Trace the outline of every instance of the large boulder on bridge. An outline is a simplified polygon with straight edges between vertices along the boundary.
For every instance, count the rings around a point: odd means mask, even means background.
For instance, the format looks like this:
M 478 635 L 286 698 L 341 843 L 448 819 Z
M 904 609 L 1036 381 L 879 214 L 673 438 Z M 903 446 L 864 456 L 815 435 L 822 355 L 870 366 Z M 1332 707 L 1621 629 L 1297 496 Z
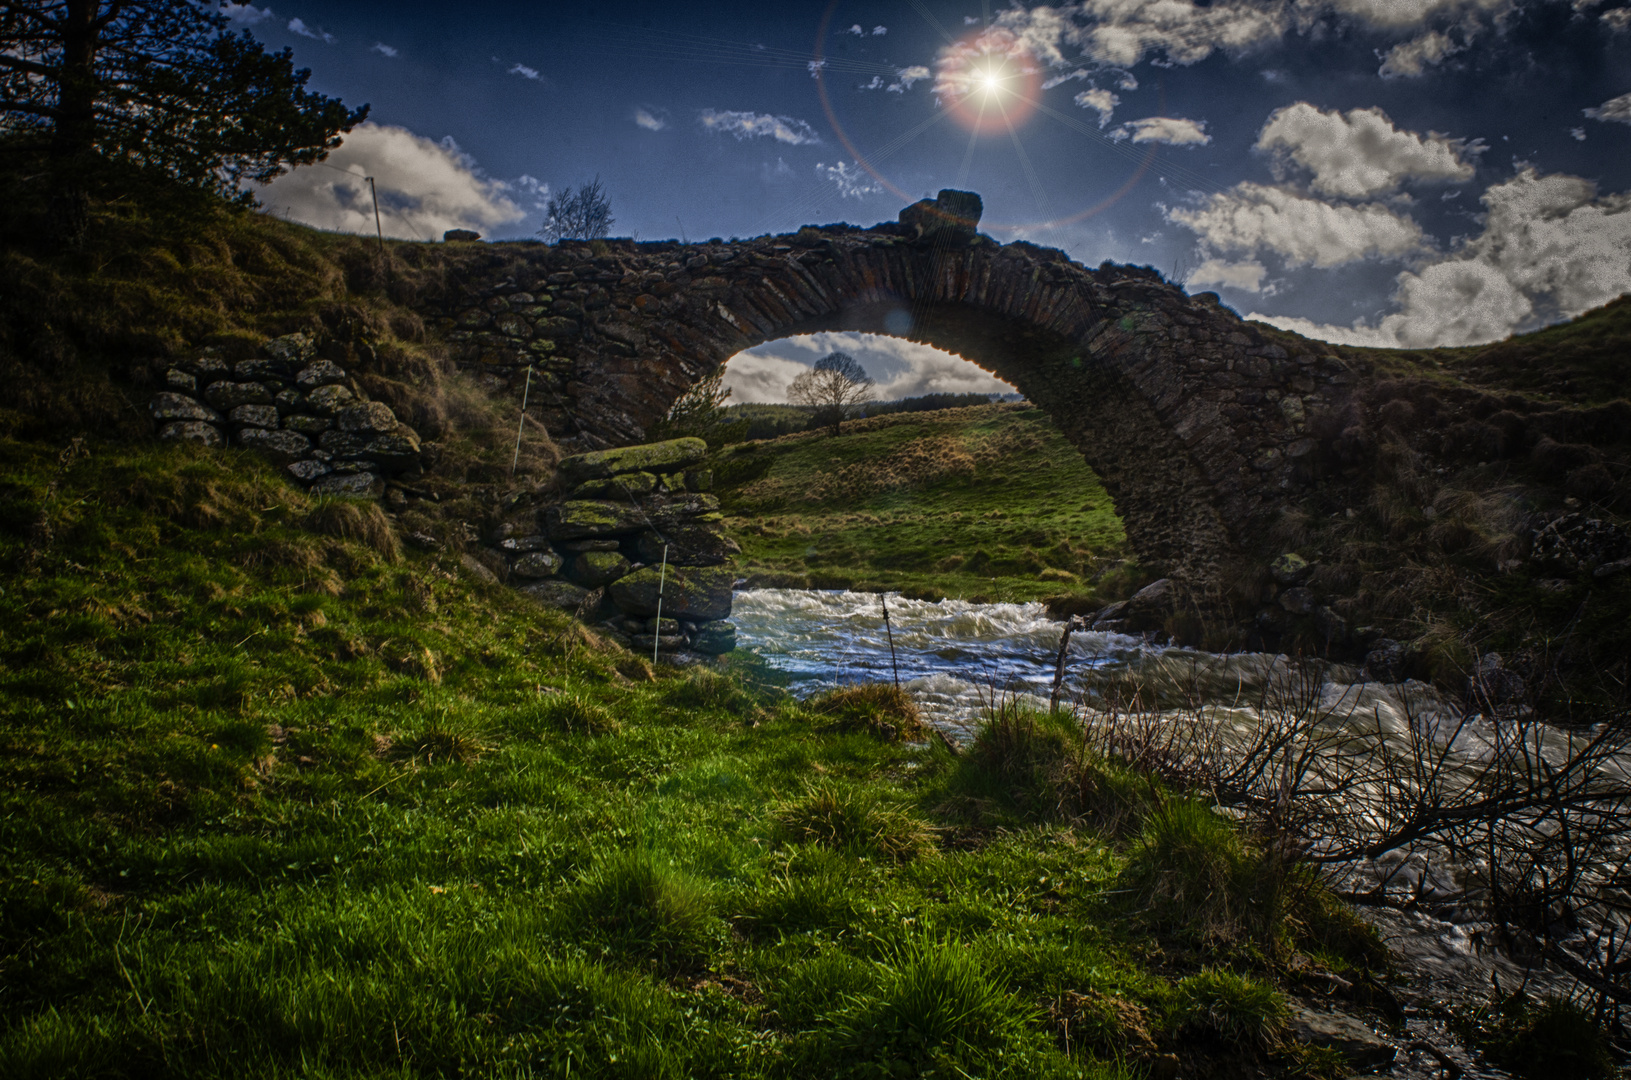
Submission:
M 591 452 L 562 459 L 558 466 L 558 474 L 565 487 L 572 488 L 593 480 L 602 480 L 626 473 L 672 473 L 694 466 L 706 457 L 708 450 L 706 442 L 699 438 L 688 437 L 666 441 Z

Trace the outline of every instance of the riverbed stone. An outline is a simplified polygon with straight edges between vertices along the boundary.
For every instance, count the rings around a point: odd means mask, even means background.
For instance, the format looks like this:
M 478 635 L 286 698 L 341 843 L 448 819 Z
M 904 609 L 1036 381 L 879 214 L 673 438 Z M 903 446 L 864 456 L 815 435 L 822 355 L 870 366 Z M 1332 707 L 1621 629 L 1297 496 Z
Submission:
M 610 596 L 620 609 L 630 615 L 648 617 L 657 615 L 660 589 L 662 613 L 667 616 L 705 621 L 723 619 L 730 615 L 734 574 L 728 567 L 669 568 L 660 583 L 660 568 L 647 566 L 612 583 Z
M 649 634 L 630 634 L 631 645 L 634 651 L 644 654 L 650 653 L 655 647 L 660 656 L 687 649 L 688 641 L 683 635 L 668 635 L 656 636 Z
M 553 539 L 564 541 L 599 538 L 641 530 L 647 526 L 647 516 L 639 507 L 626 503 L 601 500 L 571 500 L 546 508 L 543 518 L 546 533 Z
M 702 624 L 697 630 L 691 644 L 694 651 L 708 655 L 722 655 L 736 649 L 736 628 L 730 622 L 715 621 Z
M 1302 1007 L 1294 1007 L 1286 1030 L 1292 1038 L 1305 1045 L 1331 1049 L 1341 1055 L 1348 1067 L 1356 1072 L 1372 1072 L 1392 1066 L 1397 1054 L 1395 1046 L 1356 1018 L 1347 1014 L 1318 1012 Z
M 1137 632 L 1159 630 L 1164 627 L 1168 619 L 1178 608 L 1181 595 L 1179 587 L 1172 579 L 1163 578 L 1149 584 L 1133 595 L 1119 615 L 1128 630 Z
M 606 479 L 619 474 L 644 471 L 658 473 L 679 471 L 702 461 L 707 456 L 707 444 L 700 438 L 687 437 L 667 441 L 596 451 L 563 459 L 556 468 L 564 484 L 573 487 L 591 480 Z
M 564 560 L 557 554 L 552 551 L 539 551 L 535 550 L 522 555 L 511 565 L 510 572 L 520 578 L 535 579 L 553 577 L 562 567 Z
M 629 573 L 632 564 L 618 552 L 585 552 L 575 556 L 569 565 L 568 575 L 573 581 L 590 588 L 606 585 Z

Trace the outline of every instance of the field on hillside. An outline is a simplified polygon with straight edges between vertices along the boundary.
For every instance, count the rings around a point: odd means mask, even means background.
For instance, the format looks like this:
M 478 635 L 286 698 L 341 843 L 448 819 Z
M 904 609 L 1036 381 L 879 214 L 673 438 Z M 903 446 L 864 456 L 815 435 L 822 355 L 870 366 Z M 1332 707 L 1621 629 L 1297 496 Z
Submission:
M 1099 585 L 1107 590 L 1133 577 L 1120 520 L 1097 477 L 1039 409 L 1023 404 L 994 405 L 887 416 L 846 423 L 836 439 L 818 431 L 785 436 L 762 445 L 776 460 L 768 475 L 722 496 L 730 529 L 743 548 L 742 571 L 761 583 L 800 587 L 896 590 L 924 598 L 955 597 L 977 600 L 1027 600 Z
M 1382 961 L 1375 938 L 1306 884 L 1283 892 L 1251 838 L 1199 802 L 1089 754 L 1073 716 L 1004 712 L 958 757 L 920 730 L 910 701 L 890 686 L 850 688 L 801 704 L 760 683 L 749 657 L 734 672 L 660 670 L 512 591 L 479 583 L 451 552 L 405 552 L 377 504 L 308 498 L 251 455 L 195 447 L 74 443 L 70 451 L 0 438 L 0 566 L 0 903 L 0 1074 L 10 1078 L 190 1076 L 982 1077 L 1131 1079 L 1156 1055 L 1177 1050 L 1192 1066 L 1218 1054 L 1291 1070 L 1323 1060 L 1281 1041 L 1290 957 L 1360 979 Z M 1167 849 L 1208 851 L 1196 885 L 1171 887 Z

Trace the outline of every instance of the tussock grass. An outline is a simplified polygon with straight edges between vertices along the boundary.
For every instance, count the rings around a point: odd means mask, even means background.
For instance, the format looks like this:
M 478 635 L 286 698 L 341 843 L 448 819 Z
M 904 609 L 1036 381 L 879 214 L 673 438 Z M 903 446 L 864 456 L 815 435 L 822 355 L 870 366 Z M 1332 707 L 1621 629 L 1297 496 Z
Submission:
M 373 501 L 318 495 L 304 518 L 305 527 L 318 534 L 333 536 L 364 545 L 380 555 L 388 562 L 396 562 L 401 556 L 401 546 L 395 530 L 382 508 Z
M 630 851 L 609 856 L 582 877 L 577 889 L 575 910 L 578 920 L 616 949 L 653 959 L 666 966 L 686 966 L 706 955 L 712 941 L 723 929 L 714 912 L 714 899 L 705 885 L 648 851 Z
M 860 683 L 838 688 L 818 696 L 807 703 L 811 711 L 827 719 L 825 729 L 836 732 L 865 731 L 887 741 L 902 741 L 920 738 L 926 730 L 911 695 L 891 683 Z
M 934 839 L 929 826 L 903 807 L 885 802 L 869 790 L 844 787 L 830 781 L 816 784 L 803 796 L 777 807 L 774 818 L 789 839 L 797 843 L 814 843 L 846 854 L 863 854 L 896 861 L 906 861 L 934 850 Z
M 1229 1045 L 1241 1049 L 1263 1049 L 1272 1045 L 1284 1031 L 1290 1012 L 1284 998 L 1272 985 L 1227 970 L 1209 969 L 1180 981 L 1177 985 L 1172 1017 L 1180 1029 L 1217 1038 Z

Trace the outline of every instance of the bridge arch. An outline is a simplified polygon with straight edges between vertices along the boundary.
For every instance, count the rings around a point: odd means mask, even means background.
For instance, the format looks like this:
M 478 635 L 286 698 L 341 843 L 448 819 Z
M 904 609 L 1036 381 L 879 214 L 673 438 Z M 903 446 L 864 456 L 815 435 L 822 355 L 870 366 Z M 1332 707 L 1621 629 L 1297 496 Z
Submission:
M 940 200 L 908 207 L 898 222 L 862 229 L 840 224 L 741 242 L 518 245 L 461 269 L 459 293 L 443 308 L 444 328 L 467 362 L 505 380 L 532 363 L 548 400 L 550 430 L 588 448 L 637 442 L 683 392 L 742 350 L 778 338 L 824 331 L 857 331 L 909 338 L 964 357 L 1010 383 L 1046 412 L 1102 479 L 1123 521 L 1130 544 L 1146 566 L 1200 588 L 1221 586 L 1237 560 L 1264 558 L 1267 527 L 1311 484 L 1309 419 L 1343 403 L 1355 376 L 1325 345 L 1244 322 L 1206 293 L 1191 297 L 1149 269 L 1106 264 L 1091 270 L 1055 250 L 1020 242 L 1002 245 L 975 232 L 964 193 L 943 192 Z

